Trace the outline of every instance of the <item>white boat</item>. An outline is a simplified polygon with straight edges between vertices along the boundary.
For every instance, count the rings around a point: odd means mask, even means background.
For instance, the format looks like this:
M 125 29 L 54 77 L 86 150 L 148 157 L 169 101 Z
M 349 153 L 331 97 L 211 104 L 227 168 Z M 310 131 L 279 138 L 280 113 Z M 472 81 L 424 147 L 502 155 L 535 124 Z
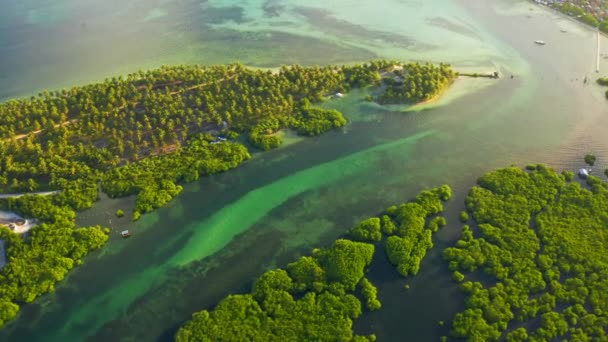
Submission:
M 544 41 L 540 40 L 537 40 L 533 42 L 536 44 L 541 45 L 545 45 L 546 43 Z

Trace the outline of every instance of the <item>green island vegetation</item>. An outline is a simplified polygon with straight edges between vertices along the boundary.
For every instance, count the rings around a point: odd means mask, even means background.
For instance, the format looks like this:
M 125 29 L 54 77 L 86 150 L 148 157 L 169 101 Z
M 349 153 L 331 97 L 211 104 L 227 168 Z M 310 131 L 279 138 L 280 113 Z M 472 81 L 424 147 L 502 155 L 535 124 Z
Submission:
M 76 212 L 91 208 L 99 198 L 99 188 L 111 197 L 136 196 L 132 220 L 169 202 L 182 191 L 181 183 L 192 182 L 200 177 L 233 169 L 251 157 L 248 148 L 238 137 L 245 133 L 251 145 L 266 150 L 281 145 L 280 129 L 292 129 L 303 136 L 314 136 L 346 124 L 346 118 L 338 111 L 313 106 L 337 92 L 345 92 L 356 87 L 380 86 L 388 69 L 411 70 L 417 76 L 412 80 L 417 89 L 404 101 L 413 102 L 436 95 L 436 90 L 426 84 L 436 79 L 436 67 L 385 61 L 374 61 L 362 65 L 314 67 L 285 66 L 276 72 L 249 69 L 239 64 L 206 67 L 196 66 L 174 66 L 107 79 L 103 82 L 59 91 L 45 91 L 29 98 L 0 103 L 0 193 L 12 193 L 59 190 L 51 196 L 27 196 L 0 200 L 0 207 L 41 223 L 23 237 L 0 225 L 0 239 L 5 240 L 7 263 L 0 271 L 0 326 L 16 316 L 20 304 L 32 302 L 37 296 L 54 290 L 54 286 L 91 250 L 101 247 L 108 239 L 109 230 L 100 227 L 80 228 L 74 222 Z M 371 310 L 380 307 L 375 287 L 363 277 L 365 266 L 370 262 L 374 245 L 345 241 L 336 243 L 336 248 L 314 254 L 312 259 L 322 268 L 323 276 L 309 285 L 301 278 L 291 275 L 299 293 L 314 288 L 319 291 L 292 303 L 317 312 L 343 298 L 332 328 L 347 323 L 361 313 L 357 298 L 345 293 L 357 287 Z M 360 257 L 354 261 L 360 270 L 349 276 L 332 259 L 343 262 L 349 252 Z M 381 231 L 394 233 L 398 226 L 386 214 L 382 219 Z M 260 296 L 268 296 L 268 309 L 272 300 L 281 300 L 294 290 L 278 296 L 262 291 L 255 298 L 266 307 Z M 451 74 L 449 66 L 442 64 L 438 70 Z M 115 214 L 121 218 L 125 213 L 119 209 Z M 249 305 L 236 297 L 235 303 Z M 433 225 L 438 227 L 444 222 L 440 220 Z M 310 311 L 304 315 L 316 316 Z
M 345 92 L 354 87 L 379 86 L 383 81 L 394 80 L 388 69 L 405 77 L 408 83 L 389 87 L 386 92 L 399 89 L 398 99 L 412 103 L 433 97 L 448 84 L 453 73 L 448 65 L 435 66 L 382 61 L 374 61 L 362 65 L 314 67 L 285 66 L 276 72 L 249 69 L 239 64 L 207 67 L 195 66 L 174 66 L 108 79 L 104 82 L 65 90 L 40 93 L 37 97 L 10 101 L 0 104 L 0 192 L 25 192 L 62 189 L 65 203 L 78 210 L 89 209 L 98 198 L 98 183 L 110 197 L 137 196 L 133 218 L 162 206 L 182 191 L 179 183 L 194 181 L 201 176 L 224 171 L 236 167 L 250 157 L 248 150 L 237 138 L 240 133 L 246 133 L 251 144 L 265 151 L 281 145 L 280 129 L 293 129 L 302 135 L 313 136 L 347 124 L 341 112 L 319 108 L 312 105 L 337 92 Z M 396 99 L 393 95 L 380 97 Z
M 595 164 L 596 160 L 596 156 L 592 154 L 587 154 L 584 156 L 584 160 L 587 165 L 592 166 Z
M 115 215 L 119 218 L 123 217 L 124 215 L 124 211 L 121 209 L 117 209 L 117 212 L 116 210 Z
M 459 220 L 463 223 L 467 222 L 469 220 L 470 216 L 467 211 L 461 211 L 459 214 Z
M 433 243 L 429 240 L 434 228 L 446 223 L 437 216 L 443 209 L 442 201 L 450 199 L 451 189 L 445 185 L 438 188 L 420 193 L 413 202 L 391 207 L 380 217 L 373 217 L 362 221 L 350 230 L 350 237 L 356 241 L 345 238 L 336 240 L 330 248 L 314 249 L 311 256 L 303 256 L 283 269 L 267 271 L 256 280 L 249 294 L 230 295 L 224 299 L 212 310 L 205 310 L 195 313 L 190 321 L 181 327 L 176 336 L 176 341 L 375 341 L 375 335 L 359 336 L 354 334 L 352 323 L 363 313 L 362 302 L 369 311 L 381 309 L 381 305 L 376 288 L 365 276 L 374 255 L 377 243 L 382 239 L 383 233 L 392 234 L 388 239 L 396 238 L 393 249 L 386 249 L 389 256 L 393 253 L 399 272 L 405 276 L 416 273 L 422 258 Z
M 72 268 L 82 263 L 82 259 L 91 251 L 104 245 L 108 238 L 109 229 L 97 226 L 88 228 L 77 228 L 75 224 L 76 211 L 62 203 L 63 199 L 57 196 L 25 196 L 18 198 L 0 199 L 0 208 L 17 213 L 23 217 L 35 217 L 39 224 L 30 231 L 25 238 L 17 234 L 7 227 L 0 225 L 0 239 L 5 241 L 7 263 L 0 271 L 0 327 L 17 315 L 20 305 L 24 303 L 30 303 L 40 295 L 54 291 L 55 284 L 63 279 Z
M 417 103 L 431 100 L 439 95 L 452 84 L 457 75 L 448 64 L 435 65 L 428 63 L 424 64 L 414 63 L 400 65 L 386 70 L 383 74 L 384 91 L 375 99 L 377 102 L 385 104 L 390 103 Z
M 436 215 L 443 211 L 442 201 L 447 201 L 451 196 L 451 188 L 446 185 L 431 191 L 424 191 L 419 194 L 414 202 L 407 203 L 397 207 L 392 207 L 388 208 L 387 212 L 398 224 L 394 235 L 388 237 L 386 243 L 386 253 L 390 262 L 395 265 L 398 272 L 405 277 L 409 275 L 416 275 L 419 270 L 421 261 L 428 251 L 433 247 L 432 236 L 438 229 L 446 224 L 445 218 L 437 216 L 427 221 L 430 216 Z
M 475 226 L 464 226 L 461 239 L 454 246 L 444 250 L 443 255 L 461 288 L 468 296 L 465 309 L 454 317 L 452 324 L 452 337 L 475 341 L 544 341 L 561 340 L 584 341 L 608 341 L 608 270 L 608 185 L 597 177 L 589 176 L 587 180 L 588 189 L 563 174 L 559 175 L 547 166 L 537 165 L 535 170 L 527 171 L 514 167 L 493 171 L 481 177 L 466 198 L 466 206 L 475 221 Z
M 608 77 L 600 77 L 602 78 L 598 78 L 596 82 L 600 85 L 603 86 L 608 86 Z
M 608 86 L 608 79 L 607 77 L 597 78 L 597 83 L 602 86 Z M 606 90 L 605 95 L 605 96 L 608 100 L 608 90 Z M 608 26 L 608 23 L 607 24 Z

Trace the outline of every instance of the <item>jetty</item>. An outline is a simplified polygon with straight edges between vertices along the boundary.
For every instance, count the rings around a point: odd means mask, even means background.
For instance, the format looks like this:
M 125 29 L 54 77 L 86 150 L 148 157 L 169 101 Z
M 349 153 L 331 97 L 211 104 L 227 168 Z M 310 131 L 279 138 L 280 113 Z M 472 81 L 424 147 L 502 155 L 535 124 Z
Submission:
M 499 71 L 495 71 L 491 73 L 473 73 L 461 72 L 457 72 L 457 76 L 459 77 L 463 77 L 482 78 L 487 78 L 498 79 L 500 76 L 498 72 Z

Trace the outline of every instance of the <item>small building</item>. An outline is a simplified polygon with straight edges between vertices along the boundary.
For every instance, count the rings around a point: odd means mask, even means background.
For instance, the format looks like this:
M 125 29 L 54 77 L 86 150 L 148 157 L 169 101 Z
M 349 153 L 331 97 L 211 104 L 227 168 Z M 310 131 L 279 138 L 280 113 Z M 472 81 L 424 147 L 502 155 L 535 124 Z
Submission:
M 582 168 L 578 171 L 578 175 L 579 177 L 584 179 L 588 177 L 589 175 L 589 171 L 587 169 L 583 168 Z
M 0 269 L 2 269 L 6 264 L 7 263 L 5 249 L 5 242 L 4 240 L 0 240 Z

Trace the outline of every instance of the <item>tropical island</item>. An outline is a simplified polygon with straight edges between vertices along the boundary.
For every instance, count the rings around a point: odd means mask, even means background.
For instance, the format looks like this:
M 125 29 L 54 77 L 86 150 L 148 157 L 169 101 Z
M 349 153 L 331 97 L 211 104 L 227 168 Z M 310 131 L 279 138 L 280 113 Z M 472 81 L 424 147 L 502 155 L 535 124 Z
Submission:
M 450 85 L 456 74 L 446 65 L 375 61 L 361 65 L 316 67 L 286 66 L 276 72 L 250 69 L 238 64 L 207 67 L 195 66 L 174 66 L 108 79 L 103 82 L 60 91 L 44 92 L 29 98 L 0 103 L 0 194 L 0 209 L 36 221 L 37 226 L 25 234 L 15 231 L 6 223 L 0 225 L 0 327 L 16 316 L 21 304 L 31 302 L 42 294 L 54 291 L 54 286 L 91 251 L 100 248 L 107 241 L 110 229 L 101 227 L 77 227 L 75 223 L 76 212 L 91 208 L 98 199 L 100 190 L 112 197 L 135 196 L 135 207 L 132 213 L 133 220 L 166 204 L 183 190 L 181 184 L 234 168 L 249 159 L 251 149 L 267 150 L 281 146 L 280 130 L 291 129 L 304 136 L 314 136 L 345 125 L 347 120 L 340 111 L 324 109 L 314 105 L 338 93 L 347 93 L 351 88 L 376 87 L 381 89 L 376 102 L 385 101 L 389 92 L 391 103 L 413 104 L 435 97 Z M 126 214 L 120 209 L 116 214 L 119 218 Z M 373 291 L 366 283 L 365 291 Z
M 458 216 L 465 223 L 460 240 L 443 251 L 443 256 L 455 282 L 467 296 L 464 310 L 456 314 L 452 322 L 450 336 L 442 336 L 441 340 L 496 341 L 551 341 L 559 338 L 577 341 L 606 341 L 608 328 L 608 258 L 605 253 L 608 246 L 608 184 L 590 175 L 583 184 L 575 181 L 574 172 L 564 171 L 561 175 L 543 165 L 529 165 L 525 170 L 515 167 L 496 170 L 484 175 L 470 191 L 465 201 L 466 207 Z M 363 221 L 351 229 L 349 236 L 337 240 L 330 248 L 313 250 L 312 256 L 305 256 L 283 269 L 268 271 L 254 283 L 251 293 L 228 296 L 213 309 L 199 312 L 177 332 L 176 341 L 237 340 L 340 340 L 375 341 L 375 335 L 357 336 L 352 331 L 352 322 L 367 311 L 382 310 L 377 289 L 365 277 L 372 256 L 380 241 L 386 239 L 386 261 L 396 266 L 396 270 L 403 276 L 416 276 L 420 261 L 433 246 L 432 234 L 447 221 L 439 214 L 443 211 L 442 201 L 451 197 L 449 186 L 424 191 L 412 202 L 389 208 L 378 216 Z
M 305 136 L 313 136 L 347 124 L 343 114 L 335 110 L 327 110 L 313 105 L 336 93 L 344 93 L 353 88 L 388 84 L 377 100 L 383 102 L 414 103 L 427 100 L 435 96 L 451 84 L 455 74 L 448 65 L 408 64 L 386 61 L 376 61 L 361 65 L 317 67 L 285 66 L 277 72 L 250 69 L 238 64 L 208 67 L 194 66 L 175 66 L 109 79 L 102 83 L 53 92 L 43 92 L 37 97 L 0 103 L 0 192 L 28 192 L 42 190 L 63 190 L 56 198 L 57 203 L 79 210 L 90 208 L 97 199 L 99 184 L 104 192 L 112 197 L 137 196 L 133 219 L 163 205 L 181 191 L 180 183 L 194 181 L 200 177 L 234 168 L 251 157 L 245 142 L 264 150 L 280 147 L 281 137 L 275 133 L 282 129 L 292 129 Z M 385 76 L 391 70 L 398 70 L 399 76 Z M 247 141 L 238 138 L 240 134 L 247 134 Z

